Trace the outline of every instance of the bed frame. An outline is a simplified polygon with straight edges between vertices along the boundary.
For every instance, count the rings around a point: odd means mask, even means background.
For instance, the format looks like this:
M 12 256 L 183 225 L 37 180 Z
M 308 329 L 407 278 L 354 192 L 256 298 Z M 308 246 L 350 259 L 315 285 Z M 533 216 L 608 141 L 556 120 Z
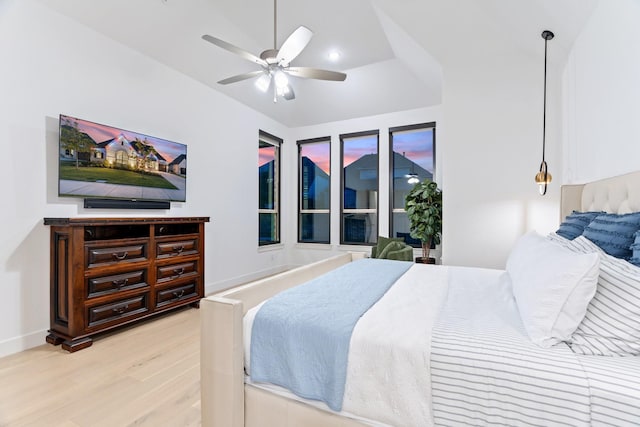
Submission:
M 201 401 L 202 425 L 208 427 L 286 427 L 290 426 L 321 427 L 354 427 L 367 425 L 352 419 L 343 417 L 255 387 L 244 383 L 244 369 L 242 323 L 243 315 L 250 309 L 266 299 L 285 289 L 295 286 L 347 263 L 364 257 L 364 253 L 346 253 L 273 276 L 201 300 Z M 561 219 L 573 210 L 586 211 L 601 210 L 614 213 L 640 212 L 640 171 L 581 185 L 566 185 L 561 188 Z
M 640 211 L 640 172 L 633 172 L 627 174 L 600 180 L 585 184 L 575 185 L 565 185 L 561 187 L 561 201 L 560 218 L 563 219 L 574 210 L 581 211 L 602 211 L 621 214 Z
M 201 300 L 201 401 L 202 425 L 209 427 L 247 427 L 251 426 L 270 427 L 305 426 L 348 427 L 363 426 L 363 424 L 260 389 L 253 386 L 244 384 L 244 367 L 242 325 L 242 318 L 247 311 L 266 299 L 284 290 L 302 283 L 345 264 L 364 257 L 365 253 L 347 253 L 275 275 Z

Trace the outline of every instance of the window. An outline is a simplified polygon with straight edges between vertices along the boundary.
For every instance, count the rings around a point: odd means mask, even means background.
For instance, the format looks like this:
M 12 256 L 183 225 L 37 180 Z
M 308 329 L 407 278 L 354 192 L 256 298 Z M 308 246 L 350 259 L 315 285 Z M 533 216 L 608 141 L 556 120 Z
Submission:
M 280 209 L 280 147 L 282 140 L 264 132 L 260 131 L 259 136 L 258 174 L 259 184 L 259 204 L 258 208 L 259 224 L 259 246 L 280 243 L 280 219 L 279 215 Z
M 298 242 L 307 243 L 330 243 L 330 160 L 331 144 L 330 137 L 298 141 L 299 184 L 298 189 L 299 212 L 298 229 Z
M 422 181 L 427 178 L 432 180 L 435 170 L 435 123 L 420 124 L 389 129 L 391 174 L 390 185 L 390 192 L 392 199 L 390 221 L 391 237 L 403 237 L 407 243 L 415 247 L 420 247 L 422 242 L 409 236 L 409 222 L 404 207 L 406 196 L 416 183 Z
M 373 244 L 377 243 L 378 226 L 378 155 L 379 135 L 378 131 L 372 131 L 350 134 L 340 135 L 341 149 L 341 244 Z

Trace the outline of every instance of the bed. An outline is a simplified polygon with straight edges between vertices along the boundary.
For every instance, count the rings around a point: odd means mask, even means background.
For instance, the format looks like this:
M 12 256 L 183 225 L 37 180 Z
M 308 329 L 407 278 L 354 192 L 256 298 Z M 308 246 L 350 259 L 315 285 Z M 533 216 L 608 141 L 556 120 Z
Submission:
M 587 342 L 576 340 L 574 350 L 564 343 L 548 343 L 543 333 L 535 345 L 529 337 L 537 337 L 525 316 L 537 316 L 513 302 L 512 293 L 528 291 L 505 283 L 504 271 L 441 266 L 412 265 L 362 317 L 354 327 L 345 375 L 344 395 L 341 406 L 301 398 L 282 387 L 252 380 L 252 373 L 262 362 L 251 360 L 252 327 L 262 306 L 284 291 L 314 280 L 326 273 L 368 262 L 363 254 L 347 253 L 202 299 L 201 308 L 201 389 L 202 425 L 221 427 L 258 426 L 485 425 L 640 425 L 640 356 L 612 357 L 589 355 L 589 344 L 602 345 L 603 351 L 616 351 L 607 343 L 590 343 L 589 331 L 583 320 L 575 334 L 582 332 Z M 573 211 L 602 211 L 621 214 L 640 211 L 640 173 L 634 173 L 582 185 L 563 186 L 561 198 L 561 217 L 565 218 Z M 616 282 L 587 262 L 604 258 L 583 236 L 571 241 L 555 236 L 557 247 L 564 246 L 581 255 L 580 260 L 591 279 L 583 292 L 592 296 L 601 279 Z M 511 256 L 507 264 L 515 278 L 520 271 L 526 283 L 527 269 L 517 266 L 532 253 L 527 251 Z M 637 279 L 637 267 L 613 260 L 609 262 L 624 278 Z M 619 352 L 636 352 L 640 343 L 635 324 L 628 322 L 630 344 Z M 412 316 L 417 327 L 407 327 L 405 315 Z M 602 295 L 597 292 L 585 311 Z M 560 335 L 565 334 L 557 321 L 554 325 Z M 429 286 L 419 285 L 427 278 Z M 634 300 L 628 297 L 621 304 Z

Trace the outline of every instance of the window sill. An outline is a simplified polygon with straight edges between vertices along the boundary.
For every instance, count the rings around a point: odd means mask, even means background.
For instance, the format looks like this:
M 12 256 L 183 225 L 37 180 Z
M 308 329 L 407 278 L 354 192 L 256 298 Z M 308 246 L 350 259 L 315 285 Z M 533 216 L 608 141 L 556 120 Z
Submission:
M 296 243 L 295 248 L 298 249 L 305 249 L 324 250 L 332 250 L 333 248 L 334 247 L 330 244 L 322 243 Z
M 258 253 L 265 252 L 280 250 L 284 249 L 285 245 L 282 243 L 278 243 L 276 244 L 272 244 L 268 245 L 258 246 L 257 251 Z

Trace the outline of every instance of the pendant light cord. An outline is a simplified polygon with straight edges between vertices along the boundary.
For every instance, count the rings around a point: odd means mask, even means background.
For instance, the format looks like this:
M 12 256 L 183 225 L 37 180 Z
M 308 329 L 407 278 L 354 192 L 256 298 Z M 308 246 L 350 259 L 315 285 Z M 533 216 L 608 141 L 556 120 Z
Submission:
M 545 40 L 544 67 L 544 84 L 543 107 L 543 149 L 542 158 L 543 164 L 545 161 L 545 156 L 546 134 L 546 110 L 547 78 L 547 45 L 548 39 L 544 36 Z M 545 178 L 546 176 L 546 169 L 545 171 Z
M 541 35 L 545 41 L 544 58 L 544 81 L 543 104 L 543 135 L 542 160 L 539 171 L 535 179 L 539 186 L 540 194 L 545 196 L 547 189 L 547 185 L 551 180 L 551 176 L 548 172 L 547 164 L 545 160 L 546 142 L 546 114 L 547 92 L 547 41 L 553 39 L 554 35 L 550 30 L 544 30 Z

